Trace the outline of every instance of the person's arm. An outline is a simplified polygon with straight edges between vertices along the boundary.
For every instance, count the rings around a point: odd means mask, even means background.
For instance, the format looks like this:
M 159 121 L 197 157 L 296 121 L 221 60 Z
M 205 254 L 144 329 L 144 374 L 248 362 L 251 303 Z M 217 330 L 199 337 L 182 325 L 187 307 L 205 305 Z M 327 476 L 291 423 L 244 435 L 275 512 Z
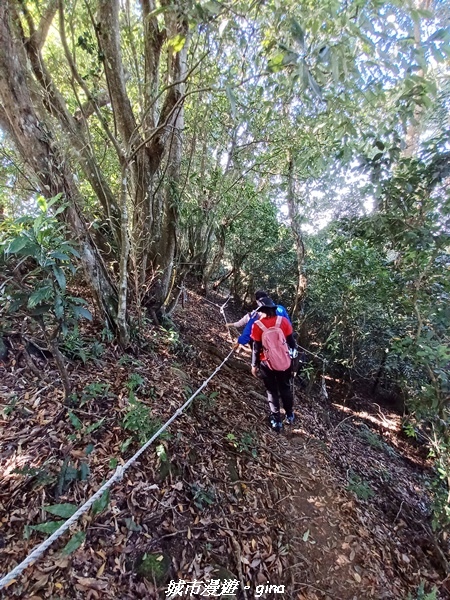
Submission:
M 238 339 L 238 343 L 242 345 L 248 344 L 250 342 L 253 324 L 257 320 L 258 316 L 257 312 L 253 317 L 249 318 L 249 320 L 242 333 L 239 337 Z
M 260 364 L 260 356 L 262 349 L 262 342 L 260 341 L 254 341 L 252 351 L 252 359 L 251 363 L 252 367 L 252 374 L 257 377 L 257 372 L 259 368 Z
M 254 341 L 252 349 L 252 359 L 251 363 L 252 367 L 259 367 L 260 365 L 260 357 L 262 349 L 262 342 L 260 341 Z
M 251 371 L 253 376 L 257 378 L 259 367 L 261 362 L 260 357 L 262 349 L 262 333 L 261 329 L 256 322 L 257 320 L 256 318 L 255 321 L 252 325 L 251 334 L 251 338 L 253 341 L 252 350 Z
M 292 333 L 286 336 L 286 338 L 287 345 L 288 345 L 290 349 L 294 350 L 296 347 L 296 343 Z
M 227 326 L 233 326 L 237 328 L 242 327 L 248 323 L 250 319 L 250 313 L 248 313 L 238 321 L 233 323 L 227 323 Z
M 283 318 L 281 324 L 281 328 L 285 336 L 288 347 L 292 350 L 296 348 L 296 344 L 295 339 L 293 335 L 293 329 L 291 323 L 285 318 Z

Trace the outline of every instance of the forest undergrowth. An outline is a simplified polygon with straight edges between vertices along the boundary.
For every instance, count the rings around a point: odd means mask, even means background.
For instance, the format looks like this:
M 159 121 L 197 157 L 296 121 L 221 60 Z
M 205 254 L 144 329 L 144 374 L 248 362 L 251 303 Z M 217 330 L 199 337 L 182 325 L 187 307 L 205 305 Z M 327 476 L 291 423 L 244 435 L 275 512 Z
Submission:
M 250 376 L 249 355 L 243 350 L 231 358 L 194 403 L 97 504 L 37 562 L 4 591 L 3 597 L 35 600 L 165 598 L 168 581 L 240 580 L 238 598 L 249 600 L 255 597 L 306 600 L 420 599 L 449 598 L 443 568 L 445 553 L 434 542 L 429 523 L 429 497 L 427 487 L 432 470 L 425 448 L 402 435 L 402 416 L 386 402 L 327 378 L 328 399 L 320 395 L 320 386 L 296 379 L 296 425 L 277 436 L 268 429 L 263 384 Z M 8 359 L 0 365 L 0 562 L 3 574 L 10 570 L 80 505 L 180 407 L 229 352 L 232 343 L 218 307 L 224 299 L 209 296 L 216 306 L 191 290 L 174 315 L 175 330 L 152 327 L 139 331 L 142 351 L 126 355 L 111 341 L 100 344 L 95 324 L 89 324 L 65 351 L 74 392 L 69 405 L 64 405 L 64 394 L 55 365 L 36 350 L 32 356 L 34 370 L 24 358 L 23 346 L 11 335 Z M 284 593 L 264 592 L 268 584 L 284 586 Z M 227 318 L 242 314 L 227 306 Z

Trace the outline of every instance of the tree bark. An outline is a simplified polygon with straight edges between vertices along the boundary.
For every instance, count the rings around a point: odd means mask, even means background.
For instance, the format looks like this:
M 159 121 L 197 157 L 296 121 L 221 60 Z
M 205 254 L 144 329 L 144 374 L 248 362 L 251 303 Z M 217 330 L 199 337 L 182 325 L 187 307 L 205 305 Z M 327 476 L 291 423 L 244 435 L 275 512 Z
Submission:
M 69 205 L 64 215 L 75 238 L 79 240 L 86 276 L 103 311 L 117 325 L 117 292 L 82 217 L 84 200 L 72 171 L 81 168 L 99 203 L 101 217 L 111 233 L 113 250 L 118 265 L 121 293 L 120 320 L 125 325 L 126 300 L 131 274 L 139 305 L 143 293 L 150 310 L 157 311 L 168 304 L 177 254 L 178 206 L 181 192 L 180 179 L 184 117 L 185 84 L 187 79 L 188 21 L 182 4 L 176 7 L 167 0 L 160 0 L 166 27 L 161 27 L 154 13 L 156 5 L 155 0 L 141 0 L 145 66 L 142 77 L 144 96 L 139 117 L 135 113 L 127 88 L 128 77 L 122 60 L 121 5 L 119 0 L 100 0 L 86 5 L 102 59 L 107 86 L 100 80 L 100 91 L 77 71 L 80 61 L 66 40 L 64 0 L 48 0 L 43 6 L 41 23 L 35 28 L 32 13 L 21 0 L 6 0 L 0 3 L 0 119 L 36 179 L 43 194 L 48 197 L 62 192 Z M 55 84 L 42 52 L 47 31 L 59 7 L 60 37 L 74 92 L 79 108 L 72 114 L 62 93 Z M 90 130 L 90 117 L 100 128 L 105 155 L 113 147 L 118 168 L 126 170 L 126 197 L 116 197 L 117 182 L 108 179 L 99 162 L 97 140 Z M 167 45 L 166 87 L 161 91 L 159 78 L 164 40 L 178 37 L 186 41 L 181 48 Z M 109 103 L 116 129 L 108 125 L 107 113 L 99 108 Z M 95 15 L 90 6 L 99 8 Z M 122 326 L 122 338 L 127 339 Z M 127 259 L 131 250 L 132 262 Z
M 306 279 L 303 273 L 303 266 L 305 251 L 303 240 L 303 235 L 301 230 L 300 217 L 294 189 L 294 168 L 293 157 L 289 153 L 288 162 L 288 187 L 287 200 L 289 215 L 291 223 L 291 230 L 294 236 L 297 258 L 297 284 L 295 298 L 291 312 L 293 319 L 298 311 L 299 306 L 305 290 L 306 284 Z
M 68 203 L 68 208 L 62 214 L 70 229 L 72 234 L 78 242 L 81 259 L 87 281 L 90 285 L 97 303 L 111 325 L 115 324 L 117 309 L 117 294 L 101 257 L 80 214 L 81 195 L 75 183 L 68 164 L 40 114 L 36 110 L 35 106 L 37 102 L 29 87 L 26 66 L 26 57 L 23 45 L 13 34 L 11 14 L 8 3 L 0 3 L 0 97 L 5 126 L 20 154 L 38 182 L 42 195 L 48 198 L 61 194 Z
M 139 124 L 135 118 L 127 92 L 121 55 L 118 0 L 99 0 L 100 33 L 99 38 L 105 58 L 105 70 L 118 132 L 124 148 L 129 171 L 128 177 L 133 215 L 132 219 L 133 241 L 133 261 L 141 271 L 134 276 L 140 281 L 136 285 L 136 289 L 143 289 L 149 275 L 153 278 L 144 303 L 151 312 L 160 311 L 167 302 L 173 279 L 174 262 L 177 250 L 176 234 L 178 223 L 179 188 L 184 120 L 183 108 L 185 80 L 187 72 L 187 41 L 179 51 L 168 49 L 168 83 L 158 118 L 157 101 L 158 73 L 162 43 L 166 35 L 171 38 L 177 35 L 188 35 L 188 24 L 186 19 L 172 10 L 169 4 L 161 3 L 165 6 L 166 34 L 159 32 L 157 20 L 151 16 L 154 5 L 152 1 L 142 0 L 144 17 L 145 49 L 145 94 L 144 117 Z M 155 272 L 161 273 L 157 278 L 153 276 Z

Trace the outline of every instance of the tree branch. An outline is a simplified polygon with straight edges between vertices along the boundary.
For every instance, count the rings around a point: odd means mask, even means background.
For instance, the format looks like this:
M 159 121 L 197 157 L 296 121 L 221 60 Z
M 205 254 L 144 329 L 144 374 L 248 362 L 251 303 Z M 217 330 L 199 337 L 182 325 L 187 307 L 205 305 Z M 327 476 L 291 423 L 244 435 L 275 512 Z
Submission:
M 89 144 L 83 135 L 78 123 L 68 110 L 64 99 L 54 84 L 53 80 L 44 63 L 36 38 L 33 36 L 28 39 L 24 39 L 24 46 L 34 74 L 44 93 L 43 98 L 43 105 L 49 113 L 55 116 L 70 138 L 71 142 L 80 154 L 82 167 L 87 179 L 90 183 L 100 202 L 106 214 L 111 216 L 113 234 L 119 212 L 115 198 L 100 170 Z
M 161 50 L 165 38 L 165 34 L 159 30 L 158 23 L 155 13 L 155 4 L 154 0 L 141 0 L 142 7 L 144 18 L 144 47 L 145 69 L 144 96 L 144 119 L 146 131 L 156 126 L 156 116 L 159 79 L 159 69 Z
M 57 10 L 58 0 L 50 0 L 50 1 L 41 18 L 38 29 L 35 33 L 37 47 L 41 50 L 46 40 L 48 33 L 50 27 Z
M 116 151 L 118 158 L 122 163 L 123 157 L 123 152 L 118 142 L 112 133 L 97 104 L 96 100 L 91 93 L 83 79 L 79 74 L 68 46 L 65 32 L 64 13 L 64 7 L 63 0 L 59 0 L 59 19 L 61 39 L 66 58 L 68 62 L 72 75 L 81 88 L 85 93 L 89 103 L 91 104 L 106 134 L 113 145 Z
M 100 20 L 99 27 L 99 37 L 105 58 L 104 63 L 109 92 L 117 124 L 118 130 L 124 144 L 130 149 L 135 142 L 139 142 L 136 123 L 130 100 L 127 94 L 121 50 L 119 20 L 119 0 L 99 0 L 98 7 L 98 12 Z

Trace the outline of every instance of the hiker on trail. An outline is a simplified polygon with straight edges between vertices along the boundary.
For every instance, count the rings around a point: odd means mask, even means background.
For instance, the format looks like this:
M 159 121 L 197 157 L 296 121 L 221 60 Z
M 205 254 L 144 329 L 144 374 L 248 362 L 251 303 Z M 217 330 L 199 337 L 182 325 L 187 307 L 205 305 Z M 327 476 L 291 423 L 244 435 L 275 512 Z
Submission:
M 239 337 L 237 343 L 241 345 L 245 345 L 251 342 L 251 334 L 253 323 L 260 318 L 260 314 L 257 309 L 248 313 L 238 321 L 233 323 L 226 323 L 227 327 L 233 326 L 238 328 L 246 325 L 242 333 Z M 276 314 L 286 318 L 290 321 L 289 315 L 285 307 L 281 305 L 276 305 Z M 264 290 L 257 290 L 255 293 L 255 297 L 258 307 L 260 306 L 260 302 L 262 298 L 267 298 L 268 296 Z
M 283 428 L 280 411 L 280 398 L 286 414 L 286 420 L 287 424 L 293 424 L 295 418 L 293 410 L 293 394 L 290 383 L 292 373 L 291 368 L 291 358 L 288 350 L 296 351 L 296 345 L 293 335 L 293 329 L 291 323 L 284 317 L 277 315 L 276 304 L 268 297 L 259 299 L 260 305 L 256 311 L 262 315 L 252 324 L 251 337 L 253 341 L 252 358 L 252 375 L 258 378 L 258 370 L 266 389 L 271 414 L 270 419 L 271 428 L 275 431 L 279 431 Z

